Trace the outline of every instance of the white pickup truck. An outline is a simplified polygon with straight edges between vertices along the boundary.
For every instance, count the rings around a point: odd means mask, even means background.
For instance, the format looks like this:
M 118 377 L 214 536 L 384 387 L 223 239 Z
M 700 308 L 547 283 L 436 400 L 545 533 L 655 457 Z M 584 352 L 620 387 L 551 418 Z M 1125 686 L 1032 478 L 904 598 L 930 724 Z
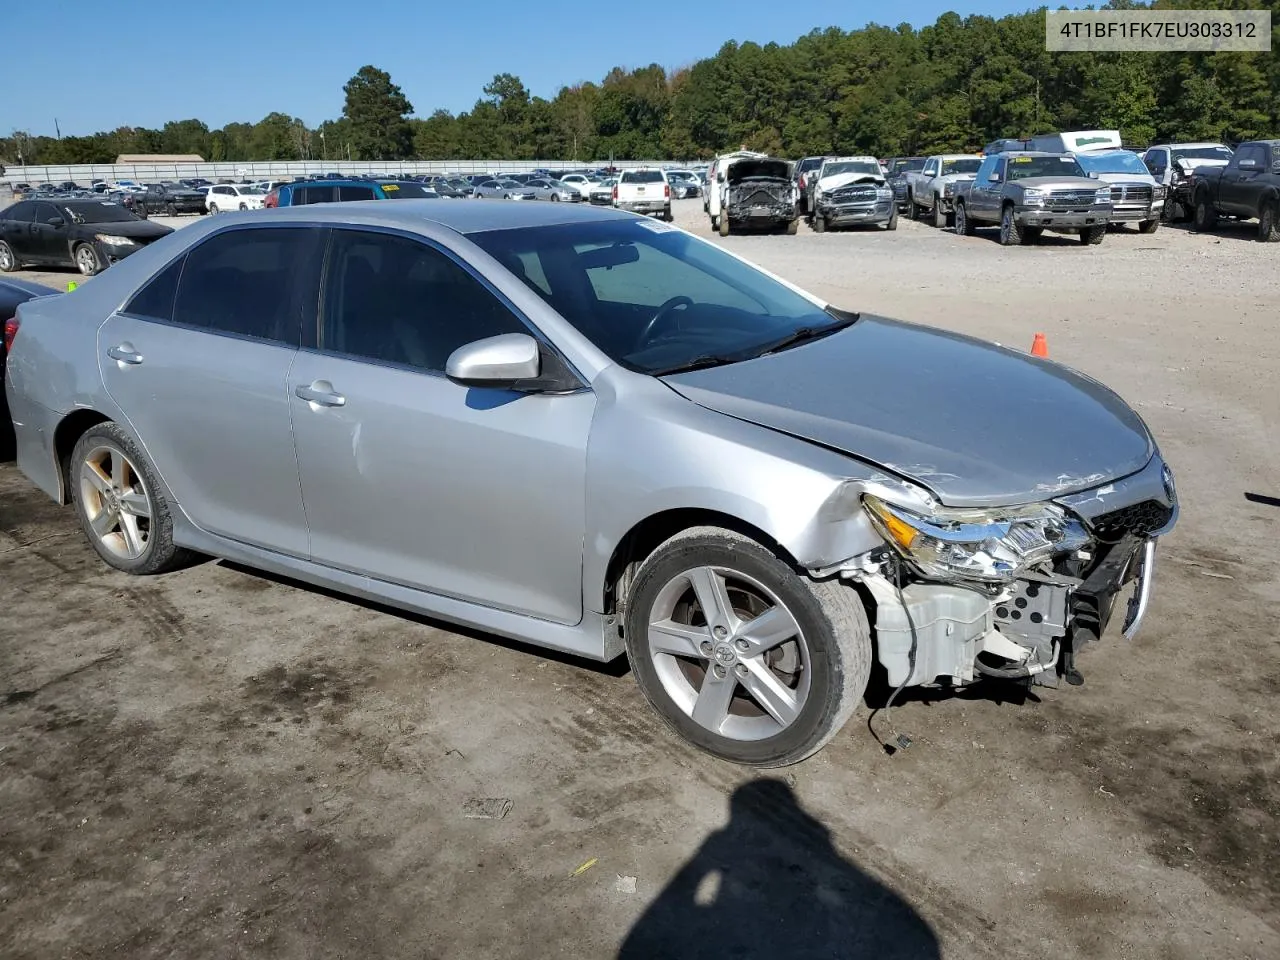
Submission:
M 663 171 L 659 169 L 642 169 L 622 171 L 614 188 L 613 201 L 614 207 L 636 213 L 656 215 L 669 222 L 673 219 L 672 215 L 670 186 Z
M 931 217 L 934 225 L 940 228 L 946 227 L 953 212 L 953 205 L 957 182 L 973 180 L 982 161 L 981 157 L 970 155 L 936 155 L 928 158 L 923 169 L 906 174 L 908 217 L 913 220 L 922 219 L 927 215 Z

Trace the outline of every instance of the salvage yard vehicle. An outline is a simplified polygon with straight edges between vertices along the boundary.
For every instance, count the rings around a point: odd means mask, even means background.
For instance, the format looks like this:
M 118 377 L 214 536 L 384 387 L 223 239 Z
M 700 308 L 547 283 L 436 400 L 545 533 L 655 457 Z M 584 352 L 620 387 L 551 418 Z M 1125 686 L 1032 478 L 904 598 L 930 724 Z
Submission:
M 702 195 L 702 183 L 690 170 L 666 170 L 665 173 L 672 192 L 673 199 L 684 199 L 696 197 Z
M 132 210 L 141 217 L 154 213 L 176 216 L 182 213 L 191 213 L 202 214 L 206 212 L 206 195 L 196 190 L 177 185 L 149 184 L 145 191 L 134 196 Z
M 616 208 L 642 214 L 656 215 L 669 222 L 673 219 L 671 204 L 671 191 L 664 172 L 657 169 L 636 169 L 622 172 L 612 190 L 612 203 Z
M 1258 238 L 1265 242 L 1280 242 L 1280 139 L 1244 142 L 1240 144 L 1227 164 L 1221 167 L 1197 169 L 1194 175 L 1194 226 L 1199 231 L 1212 231 L 1222 215 L 1244 220 L 1258 218 Z
M 800 212 L 802 216 L 808 216 L 810 212 L 810 198 L 812 194 L 812 188 L 820 168 L 827 158 L 823 156 L 808 156 L 798 161 L 795 167 L 795 180 Z
M 1127 222 L 1135 222 L 1140 232 L 1146 234 L 1155 232 L 1159 226 L 1165 198 L 1165 187 L 1157 182 L 1139 156 L 1131 151 L 1110 149 L 1074 154 L 1087 175 L 1110 185 L 1113 210 L 1108 226 L 1114 227 Z
M 734 228 L 757 230 L 780 230 L 790 235 L 797 234 L 799 220 L 798 199 L 789 161 L 750 151 L 740 151 L 718 157 L 712 167 L 712 179 L 707 188 L 707 207 L 712 229 L 727 237 Z
M 0 277 L 0 329 L 3 333 L 3 338 L 0 342 L 0 458 L 7 459 L 12 458 L 14 437 L 11 418 L 3 388 L 8 347 L 16 333 L 17 325 L 15 318 L 17 307 L 22 303 L 39 296 L 56 295 L 57 291 L 43 285 L 11 277 Z
M 517 181 L 506 178 L 481 180 L 477 182 L 471 199 L 536 200 L 536 194 L 533 189 Z
M 102 199 L 73 200 L 51 198 L 22 201 L 0 211 L 0 272 L 9 272 L 23 265 L 75 266 L 84 276 L 96 275 L 111 265 L 132 255 L 154 241 L 173 232 L 173 228 L 140 219 L 119 203 Z
M 1177 521 L 1174 480 L 1142 418 L 1102 384 L 1059 365 L 963 335 L 842 310 L 685 231 L 624 212 L 580 205 L 411 202 L 294 207 L 202 220 L 149 247 L 75 293 L 21 304 L 7 367 L 20 470 L 54 501 L 72 504 L 87 538 L 106 565 L 133 574 L 159 574 L 202 554 L 603 662 L 626 655 L 645 698 L 674 731 L 728 761 L 767 767 L 796 762 L 820 749 L 851 716 L 877 662 L 892 686 L 965 686 L 983 678 L 1079 683 L 1078 654 L 1116 621 L 1132 636 L 1149 605 L 1157 539 Z M 978 382 L 1016 399 L 993 418 L 990 390 L 965 389 Z
M 1082 243 L 1099 245 L 1105 237 L 1112 210 L 1112 192 L 1110 187 L 1088 177 L 1074 155 L 1032 152 L 998 154 L 984 158 L 975 179 L 959 183 L 955 198 L 955 233 L 971 237 L 979 226 L 998 223 L 1002 245 L 1034 244 L 1045 231 L 1077 235 Z
M 809 223 L 814 232 L 822 232 L 831 228 L 864 224 L 884 225 L 887 230 L 896 230 L 898 213 L 892 190 L 886 183 L 879 163 L 874 157 L 828 157 L 820 167 L 815 180 Z
M 525 186 L 533 191 L 536 199 L 552 201 L 575 202 L 582 202 L 586 199 L 580 192 L 556 180 L 536 177 L 526 181 Z
M 1165 187 L 1165 197 L 1161 213 L 1162 219 L 1172 222 L 1188 219 L 1194 209 L 1193 182 L 1195 169 L 1201 168 L 1226 167 L 1234 151 L 1221 143 L 1183 143 L 1156 145 L 1148 148 L 1143 155 L 1144 164 L 1158 183 Z
M 226 183 L 213 185 L 205 196 L 206 209 L 213 216 L 223 212 L 253 210 L 262 208 L 265 194 L 255 187 Z
M 923 169 L 927 159 L 926 157 L 896 157 L 890 158 L 886 166 L 886 182 L 893 189 L 899 212 L 908 212 L 908 193 L 906 177 L 909 173 Z
M 906 183 L 908 214 L 911 220 L 922 219 L 927 215 L 931 217 L 934 226 L 941 228 L 947 226 L 954 212 L 954 201 L 958 184 L 973 180 L 982 161 L 980 157 L 962 154 L 930 156 L 919 171 L 908 172 L 905 177 Z
M 333 180 L 327 179 L 312 181 L 296 181 L 279 187 L 265 198 L 264 207 L 271 208 L 339 202 L 355 202 L 373 200 L 406 199 L 435 199 L 440 196 L 428 185 L 415 181 L 378 180 Z

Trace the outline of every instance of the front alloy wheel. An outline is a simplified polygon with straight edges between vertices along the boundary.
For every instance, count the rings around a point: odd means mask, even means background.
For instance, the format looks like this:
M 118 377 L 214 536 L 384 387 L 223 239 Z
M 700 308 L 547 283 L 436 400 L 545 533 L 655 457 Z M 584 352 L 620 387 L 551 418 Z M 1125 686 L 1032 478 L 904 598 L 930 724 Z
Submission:
M 85 276 L 94 276 L 100 271 L 101 267 L 97 253 L 92 246 L 86 243 L 81 243 L 76 248 L 74 254 L 75 265 L 81 274 Z
M 627 607 L 625 636 L 632 665 L 643 693 L 671 727 L 692 743 L 729 761 L 767 767 L 795 763 L 817 751 L 842 727 L 865 688 L 870 668 L 871 646 L 865 612 L 855 590 L 837 581 L 814 581 L 797 572 L 759 544 L 730 531 L 703 526 L 672 537 L 646 560 L 636 577 Z
M 115 446 L 103 443 L 89 450 L 81 459 L 79 482 L 82 507 L 91 534 L 100 548 L 125 561 L 137 561 L 144 555 L 150 543 L 152 509 L 147 488 L 136 466 Z

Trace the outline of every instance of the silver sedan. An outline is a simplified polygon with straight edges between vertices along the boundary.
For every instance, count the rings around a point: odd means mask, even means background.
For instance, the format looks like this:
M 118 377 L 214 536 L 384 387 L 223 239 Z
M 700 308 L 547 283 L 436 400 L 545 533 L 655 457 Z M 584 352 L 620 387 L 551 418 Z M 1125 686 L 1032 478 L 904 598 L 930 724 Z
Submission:
M 537 198 L 534 190 L 530 187 L 517 181 L 506 179 L 493 179 L 482 181 L 476 185 L 472 195 L 474 199 L 496 198 L 501 199 L 530 200 Z
M 536 199 L 552 201 L 575 202 L 581 202 L 585 199 L 582 193 L 558 180 L 539 178 L 527 181 L 525 186 L 533 190 Z
M 678 735 L 722 758 L 759 767 L 792 763 L 818 751 L 859 704 L 875 662 L 893 686 L 964 686 L 984 678 L 1047 684 L 1079 678 L 1079 651 L 1114 622 L 1132 636 L 1151 600 L 1156 541 L 1177 519 L 1174 481 L 1142 419 L 1105 387 L 1060 365 L 959 335 L 836 308 L 709 242 L 650 219 L 581 204 L 443 204 L 408 199 L 397 203 L 309 205 L 207 219 L 148 246 L 73 292 L 31 300 L 17 308 L 6 378 L 21 471 L 52 499 L 73 505 L 88 540 L 107 565 L 134 574 L 158 574 L 206 554 L 597 661 L 626 656 L 646 699 Z

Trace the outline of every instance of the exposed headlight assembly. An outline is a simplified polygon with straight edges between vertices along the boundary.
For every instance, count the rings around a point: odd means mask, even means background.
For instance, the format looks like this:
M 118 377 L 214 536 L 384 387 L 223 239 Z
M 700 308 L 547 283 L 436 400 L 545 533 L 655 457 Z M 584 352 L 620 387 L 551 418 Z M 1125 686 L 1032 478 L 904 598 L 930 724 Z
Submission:
M 1101 204 L 1109 204 L 1113 201 L 1110 187 L 1098 190 L 1095 198 L 1095 202 Z
M 1153 196 L 1155 200 L 1163 200 L 1166 194 L 1166 187 L 1163 185 L 1156 185 L 1154 188 Z
M 1011 582 L 1029 567 L 1059 553 L 1086 545 L 1091 540 L 1083 525 L 1054 504 L 1035 504 L 1022 507 L 989 509 L 940 509 L 926 516 L 866 494 L 863 499 L 864 506 L 877 528 L 900 554 L 928 578 L 942 581 L 973 580 L 994 583 Z
M 125 237 L 103 234 L 97 234 L 94 239 L 107 246 L 120 247 L 126 247 L 135 245 L 135 241 L 129 238 Z

